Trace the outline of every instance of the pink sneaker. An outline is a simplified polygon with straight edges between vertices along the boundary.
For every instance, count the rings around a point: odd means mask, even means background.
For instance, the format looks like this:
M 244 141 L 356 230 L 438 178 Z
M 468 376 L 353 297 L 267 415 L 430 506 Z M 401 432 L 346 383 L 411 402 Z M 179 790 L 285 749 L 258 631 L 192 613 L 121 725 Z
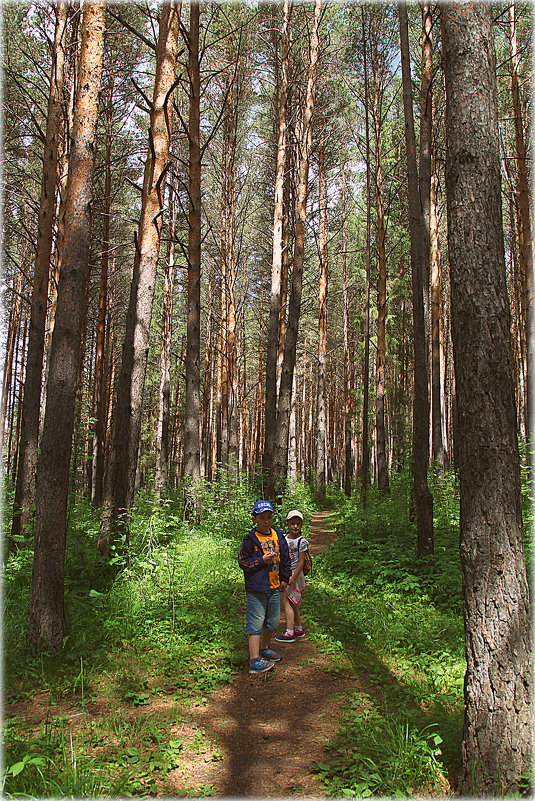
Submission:
M 295 642 L 295 638 L 294 633 L 290 633 L 286 630 L 285 632 L 278 634 L 275 636 L 275 640 L 279 642 Z
M 305 636 L 305 632 L 304 629 L 300 629 L 300 630 L 295 629 L 294 632 L 294 637 L 297 638 L 301 638 Z

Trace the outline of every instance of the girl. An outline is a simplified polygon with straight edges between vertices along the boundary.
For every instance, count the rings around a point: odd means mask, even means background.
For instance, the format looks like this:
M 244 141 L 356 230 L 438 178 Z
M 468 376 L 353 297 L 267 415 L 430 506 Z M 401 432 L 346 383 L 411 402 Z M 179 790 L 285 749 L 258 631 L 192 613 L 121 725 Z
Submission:
M 303 514 L 297 510 L 293 510 L 288 513 L 286 520 L 288 531 L 285 535 L 289 547 L 292 572 L 288 585 L 282 594 L 286 623 L 286 630 L 275 637 L 278 642 L 293 642 L 298 638 L 304 637 L 305 633 L 301 623 L 300 608 L 305 585 L 304 575 L 302 571 L 305 560 L 305 553 L 308 549 L 308 541 L 301 536 L 301 532 L 303 525 Z

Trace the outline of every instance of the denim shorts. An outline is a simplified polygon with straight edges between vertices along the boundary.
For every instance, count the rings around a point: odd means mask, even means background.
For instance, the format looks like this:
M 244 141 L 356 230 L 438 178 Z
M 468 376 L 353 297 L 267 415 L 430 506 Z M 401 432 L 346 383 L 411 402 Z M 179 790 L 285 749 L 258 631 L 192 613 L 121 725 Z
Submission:
M 268 594 L 246 591 L 247 604 L 246 611 L 246 618 L 245 633 L 249 635 L 260 635 L 263 628 L 273 632 L 277 631 L 279 626 L 280 612 L 280 589 L 278 588 L 273 590 Z

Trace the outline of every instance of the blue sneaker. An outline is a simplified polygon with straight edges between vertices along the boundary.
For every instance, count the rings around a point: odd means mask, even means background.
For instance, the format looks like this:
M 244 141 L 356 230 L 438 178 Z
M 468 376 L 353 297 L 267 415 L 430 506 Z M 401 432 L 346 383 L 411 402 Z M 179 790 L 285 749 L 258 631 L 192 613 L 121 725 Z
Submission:
M 272 662 L 277 662 L 282 659 L 281 655 L 275 651 L 269 648 L 268 648 L 261 651 L 261 656 L 265 659 Z
M 250 662 L 249 667 L 249 674 L 258 674 L 266 672 L 274 667 L 274 663 L 270 661 L 260 658 Z

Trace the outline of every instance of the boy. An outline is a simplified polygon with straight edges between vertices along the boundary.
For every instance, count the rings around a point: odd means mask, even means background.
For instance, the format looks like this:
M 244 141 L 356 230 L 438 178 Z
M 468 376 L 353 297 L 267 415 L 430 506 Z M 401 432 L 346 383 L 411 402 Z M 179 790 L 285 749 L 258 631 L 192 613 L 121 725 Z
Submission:
M 282 531 L 273 528 L 273 507 L 268 501 L 260 500 L 254 504 L 252 515 L 254 527 L 243 539 L 238 558 L 239 563 L 244 572 L 247 603 L 245 632 L 249 637 L 249 673 L 253 674 L 265 672 L 273 668 L 276 661 L 280 661 L 281 657 L 269 647 L 273 635 L 278 629 L 280 610 L 280 591 L 285 589 L 292 573 L 288 546 Z

